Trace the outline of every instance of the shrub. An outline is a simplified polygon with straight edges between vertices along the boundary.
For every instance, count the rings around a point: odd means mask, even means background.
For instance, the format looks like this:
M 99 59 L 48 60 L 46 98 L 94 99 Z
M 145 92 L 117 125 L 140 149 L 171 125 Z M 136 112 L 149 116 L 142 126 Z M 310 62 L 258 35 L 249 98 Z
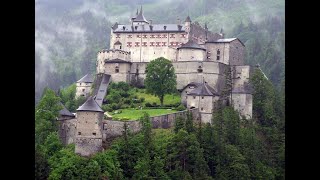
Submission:
M 156 102 L 153 102 L 152 105 L 154 107 L 158 107 L 158 106 Z
M 140 99 L 140 102 L 144 102 L 145 100 L 144 96 L 143 98 L 142 96 Z
M 124 102 L 125 104 L 130 105 L 131 103 L 131 99 L 125 99 Z
M 178 111 L 182 111 L 186 109 L 184 105 L 182 104 L 181 104 L 175 109 Z
M 146 104 L 145 102 L 145 107 L 152 107 L 152 103 L 151 105 L 148 101 Z

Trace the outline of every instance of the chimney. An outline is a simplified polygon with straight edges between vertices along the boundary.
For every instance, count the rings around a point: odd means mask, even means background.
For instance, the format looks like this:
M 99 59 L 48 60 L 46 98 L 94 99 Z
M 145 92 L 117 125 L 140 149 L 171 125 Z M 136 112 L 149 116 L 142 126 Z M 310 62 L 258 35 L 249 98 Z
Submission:
M 150 21 L 149 25 L 151 26 L 152 24 L 152 20 L 150 18 L 149 23 Z
M 181 22 L 179 18 L 177 18 L 177 24 L 181 24 Z

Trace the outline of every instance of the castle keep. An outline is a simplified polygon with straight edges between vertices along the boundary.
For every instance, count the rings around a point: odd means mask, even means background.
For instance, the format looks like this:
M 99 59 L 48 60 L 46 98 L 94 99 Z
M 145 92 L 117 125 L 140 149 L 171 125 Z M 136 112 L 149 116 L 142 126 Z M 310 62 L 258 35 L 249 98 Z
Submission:
M 206 23 L 203 28 L 198 22 L 193 22 L 189 16 L 182 22 L 177 21 L 177 24 L 156 24 L 144 17 L 142 7 L 140 11 L 134 16 L 128 24 L 121 24 L 117 22 L 111 27 L 110 42 L 110 49 L 104 49 L 98 52 L 96 64 L 96 72 L 95 81 L 89 74 L 77 81 L 77 88 L 76 97 L 83 96 L 88 97 L 93 84 L 95 87 L 92 95 L 77 111 L 76 117 L 69 117 L 71 123 L 75 130 L 65 136 L 66 143 L 75 142 L 76 146 L 76 152 L 82 155 L 87 156 L 101 150 L 101 139 L 107 135 L 104 134 L 103 113 L 101 106 L 104 98 L 107 92 L 107 87 L 110 82 L 126 82 L 133 85 L 143 87 L 146 74 L 146 67 L 149 62 L 157 58 L 162 57 L 169 59 L 173 64 L 177 78 L 177 88 L 181 93 L 181 103 L 185 105 L 188 109 L 196 109 L 197 114 L 196 117 L 204 123 L 211 122 L 212 116 L 217 106 L 217 101 L 221 98 L 221 94 L 225 86 L 226 76 L 226 68 L 231 69 L 231 92 L 229 100 L 235 109 L 238 110 L 241 116 L 248 118 L 252 118 L 252 95 L 249 83 L 249 78 L 252 70 L 249 66 L 244 64 L 245 45 L 237 38 L 225 38 L 223 33 L 214 33 L 208 30 Z M 63 127 L 70 121 L 63 120 Z M 166 119 L 161 119 L 166 122 Z
M 120 24 L 116 22 L 111 28 L 110 41 L 110 49 L 105 49 L 98 52 L 96 65 L 97 69 L 97 73 L 102 73 L 111 75 L 111 81 L 116 82 L 123 81 L 135 85 L 142 86 L 146 75 L 146 67 L 147 63 L 159 57 L 163 57 L 172 61 L 177 77 L 177 89 L 182 92 L 182 100 L 184 104 L 193 107 L 195 103 L 191 103 L 195 97 L 188 97 L 191 92 L 191 88 L 202 88 L 200 83 L 206 82 L 206 87 L 213 91 L 208 94 L 206 92 L 204 96 L 212 96 L 212 105 L 217 100 L 223 89 L 225 80 L 225 68 L 231 67 L 232 71 L 232 97 L 231 102 L 240 113 L 247 118 L 252 117 L 252 96 L 250 92 L 248 83 L 251 70 L 249 66 L 244 65 L 244 56 L 245 46 L 238 38 L 225 38 L 222 33 L 214 33 L 208 30 L 207 24 L 202 28 L 198 22 L 192 23 L 191 19 L 188 15 L 184 22 L 179 22 L 176 24 L 153 24 L 151 20 L 147 20 L 144 16 L 141 8 L 139 13 L 134 16 L 129 24 Z M 212 114 L 212 110 L 204 107 L 199 107 L 202 114 Z M 212 116 L 206 115 L 201 120 L 205 122 L 210 122 Z M 206 98 L 202 97 L 200 101 Z M 187 103 L 190 98 L 190 104 Z M 201 93 L 197 95 L 201 96 Z

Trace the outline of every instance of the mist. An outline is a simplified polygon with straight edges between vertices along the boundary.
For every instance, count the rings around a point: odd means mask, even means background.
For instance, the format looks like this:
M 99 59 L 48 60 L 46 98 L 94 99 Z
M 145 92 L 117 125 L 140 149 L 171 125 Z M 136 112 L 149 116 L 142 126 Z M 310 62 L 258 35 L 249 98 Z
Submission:
M 245 27 L 250 23 L 259 24 L 270 16 L 275 16 L 284 17 L 284 0 L 268 0 L 264 1 L 250 0 L 227 0 L 223 1 L 213 0 L 94 0 L 90 1 L 78 0 L 72 0 L 68 1 L 60 0 L 35 0 L 35 52 L 36 56 L 35 63 L 35 70 L 36 90 L 35 95 L 36 103 L 41 95 L 43 88 L 46 87 L 57 90 L 73 83 L 87 73 L 94 73 L 95 69 L 96 53 L 103 48 L 109 48 L 110 28 L 116 22 L 124 24 L 129 23 L 130 18 L 135 15 L 137 9 L 142 5 L 144 14 L 148 20 L 152 19 L 154 23 L 176 23 L 178 18 L 183 22 L 189 14 L 193 22 L 198 21 L 203 27 L 206 22 L 210 31 L 217 32 L 222 28 L 227 38 L 232 37 L 236 35 L 235 30 L 241 22 Z M 283 45 L 278 42 L 275 46 L 281 49 Z M 266 30 L 265 35 L 271 32 Z M 246 41 L 248 37 L 242 38 Z

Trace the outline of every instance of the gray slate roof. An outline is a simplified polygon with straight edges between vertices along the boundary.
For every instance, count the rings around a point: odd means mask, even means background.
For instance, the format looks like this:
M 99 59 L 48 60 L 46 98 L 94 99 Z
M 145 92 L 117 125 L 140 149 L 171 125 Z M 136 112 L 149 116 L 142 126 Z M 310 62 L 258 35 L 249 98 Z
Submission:
M 123 44 L 119 41 L 117 41 L 113 44 L 116 45 L 121 45 Z
M 178 24 L 154 24 L 152 25 L 137 25 L 137 29 L 134 28 L 136 27 L 129 25 L 118 25 L 118 27 L 113 30 L 113 32 L 120 33 L 124 32 L 126 33 L 130 32 L 131 33 L 138 32 L 136 33 L 144 32 L 148 33 L 159 32 L 185 32 L 185 27 Z M 166 26 L 166 30 L 164 30 L 164 26 Z M 152 31 L 150 27 L 150 26 L 152 26 Z M 123 31 L 123 27 L 125 27 L 124 29 Z M 178 27 L 179 25 L 180 27 L 180 28 Z
M 86 75 L 76 82 L 81 83 L 92 83 L 93 82 L 93 78 L 90 74 L 86 74 Z
M 204 96 L 218 96 L 218 93 L 210 86 L 206 83 L 204 83 L 202 84 L 189 93 L 187 94 L 189 95 Z
M 185 21 L 186 22 L 191 22 L 191 19 L 188 15 Z
M 76 117 L 68 110 L 67 110 L 65 106 L 60 102 L 60 104 L 63 108 L 63 109 L 59 111 L 59 115 L 64 116 Z
M 196 43 L 192 40 L 190 39 L 188 42 L 177 48 L 180 49 L 198 49 L 207 50 Z
M 239 40 L 242 45 L 245 46 L 238 38 L 228 38 L 224 39 L 219 39 L 215 41 L 209 41 L 205 43 L 229 43 L 235 40 Z
M 193 82 L 191 82 L 188 84 L 184 87 L 182 87 L 184 88 L 180 90 L 182 91 L 188 87 L 189 86 L 193 86 L 197 87 L 201 85 L 201 83 Z
M 133 20 L 135 22 L 148 22 L 144 16 L 142 10 L 142 5 L 139 13 Z
M 87 111 L 100 112 L 104 112 L 93 98 L 94 97 L 90 96 L 85 103 L 78 108 L 77 111 Z
M 131 63 L 131 62 L 116 58 L 117 59 L 110 59 L 112 60 L 105 59 L 104 62 L 107 63 Z

